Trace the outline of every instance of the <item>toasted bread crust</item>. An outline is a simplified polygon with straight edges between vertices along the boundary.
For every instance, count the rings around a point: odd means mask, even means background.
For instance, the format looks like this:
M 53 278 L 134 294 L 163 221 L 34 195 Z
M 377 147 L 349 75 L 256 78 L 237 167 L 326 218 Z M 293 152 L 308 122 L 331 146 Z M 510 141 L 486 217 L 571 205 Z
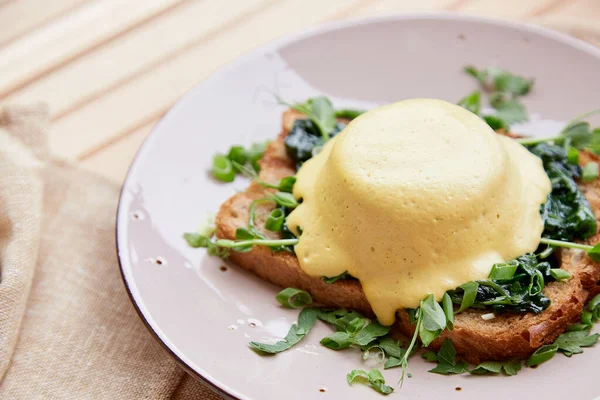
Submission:
M 501 314 L 490 320 L 482 320 L 481 315 L 490 311 L 470 309 L 455 315 L 454 331 L 446 331 L 428 347 L 437 350 L 445 338 L 451 339 L 458 354 L 467 361 L 474 364 L 487 360 L 500 360 L 529 357 L 538 347 L 552 342 L 573 322 L 579 319 L 586 300 L 600 291 L 597 285 L 600 275 L 600 264 L 594 262 L 581 251 L 573 250 L 563 250 L 560 255 L 562 268 L 571 273 L 572 278 L 565 282 L 555 282 L 545 285 L 544 294 L 551 299 L 551 305 L 540 314 Z M 244 253 L 231 252 L 230 260 L 263 279 L 282 287 L 295 287 L 310 292 L 314 299 L 323 306 L 354 309 L 369 317 L 374 315 L 358 280 L 341 280 L 333 284 L 325 284 L 320 277 L 312 277 L 303 272 L 294 254 L 283 252 L 273 252 L 268 248 L 257 246 L 252 251 Z M 299 113 L 290 109 L 283 114 L 282 133 L 268 147 L 260 163 L 261 167 L 260 179 L 276 184 L 281 178 L 295 174 L 294 162 L 287 156 L 284 140 L 296 119 L 303 116 Z M 247 226 L 250 201 L 266 196 L 267 190 L 254 183 L 245 192 L 236 194 L 222 205 L 216 218 L 218 238 L 234 239 L 236 228 Z M 600 182 L 596 182 L 580 185 L 597 216 L 600 210 Z M 415 327 L 410 325 L 407 313 L 402 309 L 398 314 L 397 329 L 407 335 L 412 335 Z M 261 205 L 256 212 L 257 226 L 264 226 L 264 222 L 273 206 Z M 592 160 L 598 161 L 598 157 L 589 153 L 582 153 L 580 158 L 583 165 Z M 586 242 L 592 244 L 600 241 L 599 233 Z M 264 231 L 268 237 L 277 237 L 276 233 Z

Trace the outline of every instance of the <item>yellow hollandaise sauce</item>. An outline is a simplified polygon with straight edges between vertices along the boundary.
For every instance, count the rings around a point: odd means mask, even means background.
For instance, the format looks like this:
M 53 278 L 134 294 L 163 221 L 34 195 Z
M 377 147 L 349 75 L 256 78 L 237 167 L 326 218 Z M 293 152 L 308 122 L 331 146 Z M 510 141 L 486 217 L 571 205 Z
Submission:
M 469 281 L 487 278 L 494 263 L 506 261 L 536 250 L 544 227 L 539 210 L 552 188 L 539 159 L 514 140 L 497 134 L 480 118 L 459 106 L 436 99 L 411 99 L 374 109 L 353 120 L 338 136 L 328 141 L 320 153 L 305 163 L 298 172 L 293 195 L 303 201 L 288 217 L 287 224 L 300 239 L 295 251 L 302 269 L 309 275 L 332 277 L 347 272 L 359 280 L 372 308 L 381 324 L 392 325 L 397 309 L 418 307 L 420 301 L 432 293 L 439 302 L 444 293 Z

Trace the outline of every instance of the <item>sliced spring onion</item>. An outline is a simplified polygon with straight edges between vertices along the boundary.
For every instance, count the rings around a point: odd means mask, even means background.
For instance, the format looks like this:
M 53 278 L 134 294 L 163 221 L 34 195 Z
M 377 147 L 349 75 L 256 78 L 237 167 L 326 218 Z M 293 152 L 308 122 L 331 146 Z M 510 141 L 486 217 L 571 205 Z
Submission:
M 221 155 L 217 155 L 213 157 L 212 172 L 215 178 L 223 182 L 231 182 L 235 179 L 236 173 L 233 168 L 231 161 L 225 156 Z
M 307 292 L 299 289 L 293 288 L 286 288 L 277 294 L 275 298 L 281 305 L 287 308 L 300 308 L 304 306 L 312 304 L 313 301 L 311 295 Z

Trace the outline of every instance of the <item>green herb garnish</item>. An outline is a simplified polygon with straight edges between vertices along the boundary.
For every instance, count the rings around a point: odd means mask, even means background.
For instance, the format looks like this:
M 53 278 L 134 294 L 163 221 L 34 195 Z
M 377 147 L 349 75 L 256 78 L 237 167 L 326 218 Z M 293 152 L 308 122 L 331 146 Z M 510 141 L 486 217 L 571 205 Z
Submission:
M 347 374 L 347 380 L 350 385 L 357 381 L 367 384 L 371 387 L 376 391 L 382 394 L 387 395 L 393 392 L 394 389 L 389 386 L 385 385 L 385 380 L 383 376 L 380 371 L 376 369 L 372 369 L 368 374 L 366 371 L 360 370 L 354 370 Z
M 291 209 L 296 208 L 299 204 L 291 193 L 283 192 L 278 192 L 270 195 L 269 194 L 269 198 L 274 201 L 277 205 Z
M 231 161 L 226 156 L 220 155 L 213 156 L 212 172 L 215 178 L 223 182 L 231 182 L 235 179 L 236 173 L 233 168 Z
M 455 359 L 456 355 L 456 351 L 454 348 L 450 339 L 445 339 L 440 349 L 437 354 L 438 365 L 428 372 L 448 375 L 451 374 L 460 374 L 468 371 L 468 364 L 463 361 L 458 361 Z
M 366 112 L 365 110 L 349 109 L 339 109 L 341 110 L 336 110 L 335 113 L 336 118 L 353 120 L 354 119 Z
M 519 360 L 513 360 L 509 361 L 486 361 L 481 363 L 474 368 L 468 371 L 469 373 L 478 375 L 491 373 L 493 374 L 497 374 L 503 371 L 505 375 L 510 376 L 516 375 L 520 371 L 522 367 L 522 362 Z
M 515 97 L 526 95 L 531 89 L 534 83 L 534 79 L 529 79 L 515 75 L 505 70 L 497 68 L 486 68 L 479 70 L 473 66 L 467 66 L 464 70 L 478 80 L 484 89 L 491 92 L 503 92 Z
M 474 91 L 459 101 L 457 104 L 462 107 L 472 112 L 477 115 L 481 114 L 480 113 L 481 105 L 481 99 L 480 101 L 481 93 L 478 91 Z
M 355 279 L 346 271 L 341 274 L 333 277 L 327 277 L 323 276 L 322 279 L 325 283 L 330 284 L 332 284 L 340 280 Z
M 276 232 L 281 231 L 283 226 L 285 217 L 285 211 L 281 208 L 276 208 L 271 211 L 265 223 L 265 229 Z
M 251 347 L 256 350 L 263 353 L 274 354 L 279 353 L 288 349 L 295 345 L 307 335 L 315 324 L 317 318 L 318 310 L 313 308 L 305 308 L 300 313 L 298 319 L 298 323 L 292 325 L 288 333 L 284 339 L 274 344 L 268 344 L 256 342 L 250 342 Z
M 283 307 L 288 308 L 300 308 L 312 304 L 313 301 L 311 295 L 307 292 L 299 289 L 293 288 L 286 288 L 281 291 L 276 295 L 276 299 Z
M 251 169 L 255 175 L 260 169 L 258 162 L 263 155 L 268 142 L 264 143 L 255 143 L 248 149 L 238 145 L 232 146 L 229 150 L 227 155 L 216 155 L 213 157 L 212 172 L 214 177 L 219 180 L 225 182 L 232 182 L 235 178 L 237 173 L 243 173 L 244 168 Z

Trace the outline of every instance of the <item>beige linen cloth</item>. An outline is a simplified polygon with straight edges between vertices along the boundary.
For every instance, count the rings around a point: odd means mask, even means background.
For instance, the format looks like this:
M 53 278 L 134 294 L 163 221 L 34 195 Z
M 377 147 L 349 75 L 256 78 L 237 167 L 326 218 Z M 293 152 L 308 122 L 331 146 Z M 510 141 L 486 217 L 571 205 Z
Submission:
M 121 279 L 115 249 L 115 216 L 119 191 L 119 186 L 49 155 L 45 145 L 46 109 L 40 106 L 31 108 L 10 107 L 0 111 L 0 379 L 0 399 L 221 399 L 216 394 L 186 374 L 162 348 L 146 329 L 130 302 Z

